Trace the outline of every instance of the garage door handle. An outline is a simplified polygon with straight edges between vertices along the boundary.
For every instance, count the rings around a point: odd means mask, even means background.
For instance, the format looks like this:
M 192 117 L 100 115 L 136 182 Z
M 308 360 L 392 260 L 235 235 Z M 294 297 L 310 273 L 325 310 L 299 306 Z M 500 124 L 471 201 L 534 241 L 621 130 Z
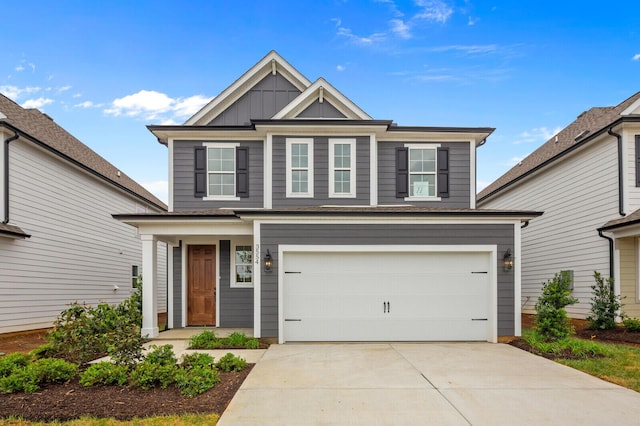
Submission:
M 295 321 L 299 322 L 302 320 L 300 319 L 286 319 L 283 321 Z
M 470 320 L 475 321 L 488 321 L 488 319 L 486 318 L 473 318 Z
M 486 274 L 489 272 L 485 271 L 472 271 L 471 274 Z

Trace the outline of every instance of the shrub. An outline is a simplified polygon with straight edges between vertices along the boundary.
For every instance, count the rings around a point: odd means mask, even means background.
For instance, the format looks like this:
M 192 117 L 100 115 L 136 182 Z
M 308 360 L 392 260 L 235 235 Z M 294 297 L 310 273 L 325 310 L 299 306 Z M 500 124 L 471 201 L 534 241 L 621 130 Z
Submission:
M 231 353 L 227 353 L 227 354 L 220 358 L 216 364 L 216 367 L 226 372 L 237 371 L 241 371 L 245 368 L 247 364 L 245 359 L 236 356 Z
M 182 361 L 182 367 L 186 369 L 197 367 L 203 367 L 214 368 L 214 359 L 211 355 L 204 353 L 191 353 L 183 356 Z
M 0 357 L 0 378 L 8 376 L 13 372 L 24 367 L 29 364 L 31 360 L 30 356 L 22 353 L 16 352 Z
M 128 379 L 128 370 L 127 366 L 114 364 L 110 362 L 103 361 L 92 365 L 83 372 L 80 376 L 80 382 L 83 386 L 104 385 L 124 385 Z
M 535 331 L 543 338 L 547 341 L 552 341 L 562 339 L 569 336 L 573 331 L 566 313 L 565 306 L 577 303 L 577 299 L 571 296 L 570 283 L 570 278 L 566 275 L 556 273 L 553 279 L 543 284 L 542 293 L 535 306 L 537 313 L 535 324 Z
M 142 346 L 145 341 L 140 335 L 141 317 L 141 300 L 139 287 L 130 298 L 115 306 L 100 304 L 95 307 L 74 303 L 67 309 L 61 312 L 55 321 L 53 330 L 47 336 L 50 346 L 47 350 L 47 354 L 54 353 L 56 357 L 62 358 L 75 363 L 81 364 L 109 354 L 116 363 L 126 365 L 133 365 L 142 358 Z
M 614 293 L 614 281 L 613 277 L 606 279 L 598 272 L 594 271 L 595 284 L 591 286 L 594 295 L 591 301 L 591 314 L 587 318 L 590 328 L 603 330 L 606 329 L 612 329 L 616 327 L 615 319 L 622 307 L 621 298 Z
M 183 396 L 192 397 L 203 393 L 212 388 L 221 381 L 219 372 L 211 367 L 200 365 L 196 365 L 190 368 L 181 368 L 176 375 L 176 386 L 180 389 Z
M 258 349 L 259 347 L 259 340 L 255 338 L 250 338 L 252 339 L 248 339 L 245 343 L 245 348 L 248 349 Z
M 36 391 L 41 383 L 67 381 L 76 375 L 77 369 L 76 365 L 60 359 L 44 358 L 28 364 L 19 368 L 14 369 L 10 375 L 0 378 L 0 389 L 2 392 L 9 393 L 20 391 L 31 393 Z
M 214 349 L 220 346 L 220 342 L 213 331 L 205 330 L 198 334 L 191 337 L 189 343 L 189 349 Z
M 145 362 L 150 363 L 161 365 L 174 365 L 177 363 L 177 359 L 174 354 L 172 345 L 169 344 L 158 347 L 157 345 L 151 345 L 151 351 L 147 354 L 145 358 Z
M 224 343 L 229 346 L 240 347 L 244 347 L 247 337 L 242 333 L 234 332 L 224 339 Z
M 636 318 L 626 318 L 623 320 L 623 324 L 626 330 L 630 332 L 640 332 L 640 319 Z
M 30 350 L 30 355 L 37 359 L 45 358 L 49 358 L 56 357 L 57 353 L 52 343 L 46 343 L 31 351 Z
M 166 388 L 175 382 L 175 378 L 177 371 L 176 365 L 164 365 L 156 363 L 148 362 L 145 360 L 137 365 L 132 371 L 130 375 L 131 384 L 144 390 L 148 390 L 159 385 L 163 388 Z

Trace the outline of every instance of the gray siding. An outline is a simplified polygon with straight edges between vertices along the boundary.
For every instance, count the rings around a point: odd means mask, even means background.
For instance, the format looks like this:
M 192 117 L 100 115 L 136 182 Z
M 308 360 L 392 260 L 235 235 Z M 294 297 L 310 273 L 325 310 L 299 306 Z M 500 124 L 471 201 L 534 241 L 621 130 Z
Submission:
M 351 244 L 356 245 L 377 245 L 381 244 L 412 245 L 497 245 L 498 259 L 497 269 L 498 275 L 498 304 L 497 311 L 499 336 L 514 336 L 514 273 L 503 273 L 500 256 L 509 248 L 513 251 L 514 240 L 513 225 L 503 224 L 473 225 L 469 224 L 451 225 L 411 225 L 407 224 L 397 225 L 364 225 L 282 224 L 274 225 L 267 224 L 261 226 L 261 251 L 265 252 L 269 249 L 274 259 L 274 270 L 269 273 L 261 272 L 261 332 L 263 337 L 278 337 L 278 244 L 323 245 Z
M 402 198 L 396 198 L 396 159 L 395 148 L 404 146 L 404 142 L 379 142 L 378 147 L 378 182 L 379 204 L 409 204 L 418 206 L 454 208 L 469 208 L 471 193 L 470 182 L 471 178 L 470 171 L 470 158 L 469 143 L 440 143 L 441 147 L 449 149 L 449 197 L 440 201 L 430 202 L 406 201 Z
M 335 108 L 332 104 L 327 101 L 320 103 L 318 99 L 316 101 L 299 114 L 298 113 L 298 118 L 346 118 L 342 113 Z
M 173 322 L 174 328 L 181 327 L 183 323 L 182 312 L 182 244 L 179 246 L 173 248 L 173 287 L 171 290 L 173 293 Z
M 273 207 L 309 206 L 322 205 L 368 205 L 370 201 L 370 170 L 369 166 L 370 158 L 370 138 L 365 136 L 356 137 L 356 198 L 329 198 L 329 158 L 328 137 L 313 137 L 314 141 L 314 198 L 286 198 L 286 136 L 273 136 L 273 178 L 272 185 Z
M 219 248 L 220 274 L 219 286 L 220 308 L 220 327 L 253 327 L 253 288 L 231 288 L 230 284 L 231 274 L 231 244 L 229 240 L 221 240 Z
M 194 197 L 194 147 L 202 145 L 203 141 L 175 141 L 173 147 L 173 207 L 174 211 L 209 209 L 225 207 L 263 207 L 263 188 L 264 150 L 262 141 L 239 141 L 240 146 L 249 148 L 249 179 L 250 183 L 249 196 L 238 201 L 212 201 Z
M 241 125 L 250 124 L 251 119 L 268 119 L 272 117 L 301 93 L 301 92 L 280 74 L 273 75 L 269 74 L 239 99 L 209 123 L 209 125 Z

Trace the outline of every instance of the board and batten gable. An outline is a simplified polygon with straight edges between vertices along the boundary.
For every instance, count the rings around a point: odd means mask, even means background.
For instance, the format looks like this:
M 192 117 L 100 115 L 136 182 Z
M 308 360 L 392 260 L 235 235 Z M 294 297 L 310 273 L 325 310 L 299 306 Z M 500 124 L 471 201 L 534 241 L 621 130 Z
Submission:
M 273 271 L 261 274 L 261 337 L 278 337 L 278 245 L 285 245 L 395 245 L 497 245 L 497 253 L 503 253 L 514 245 L 514 226 L 509 224 L 411 224 L 292 224 L 261 224 L 260 233 L 261 239 L 260 246 L 262 251 L 269 250 L 273 258 Z M 514 274 L 503 271 L 500 256 L 498 256 L 497 274 L 498 288 L 498 305 L 497 309 L 498 335 L 512 336 L 515 332 L 514 316 L 515 308 Z
M 295 138 L 306 138 L 313 139 L 313 165 L 314 179 L 313 198 L 286 197 L 286 142 L 287 136 L 273 136 L 273 142 L 272 189 L 273 207 L 311 206 L 328 205 L 370 205 L 370 140 L 369 136 L 344 137 L 347 139 L 356 139 L 356 198 L 329 198 L 329 136 L 309 136 L 295 136 Z M 344 138 L 331 136 L 331 140 Z
M 229 126 L 246 125 L 251 123 L 251 119 L 268 119 L 272 117 L 294 99 L 301 93 L 298 89 L 279 73 L 274 75 L 270 74 L 266 76 L 246 93 L 211 121 L 208 125 L 221 126 Z
M 118 303 L 129 297 L 132 291 L 132 265 L 142 266 L 141 242 L 135 229 L 112 218 L 111 213 L 136 211 L 143 207 L 141 201 L 113 187 L 75 166 L 23 139 L 11 143 L 9 152 L 10 220 L 20 226 L 32 238 L 16 239 L 0 238 L 0 286 L 2 293 L 0 300 L 0 333 L 50 327 L 58 314 L 75 301 L 94 305 L 98 303 Z M 158 312 L 166 312 L 166 251 L 164 243 L 158 243 Z
M 419 201 L 411 200 L 407 201 L 403 198 L 396 198 L 396 149 L 405 146 L 406 142 L 391 142 L 383 141 L 377 143 L 378 151 L 378 204 L 383 205 L 389 205 L 408 204 L 425 207 L 460 208 L 469 208 L 471 201 L 471 169 L 470 146 L 469 142 L 412 142 L 411 145 L 426 144 L 438 144 L 441 148 L 449 148 L 449 198 L 443 198 L 439 201 Z
M 562 270 L 572 270 L 574 274 L 574 288 L 572 295 L 580 300 L 578 304 L 567 306 L 567 311 L 572 317 L 585 318 L 589 315 L 594 270 L 609 276 L 609 252 L 608 241 L 599 237 L 597 229 L 612 218 L 618 217 L 618 202 L 617 143 L 608 136 L 609 140 L 592 143 L 558 160 L 551 165 L 478 204 L 480 208 L 533 210 L 545 212 L 522 231 L 522 304 L 524 313 L 535 313 L 534 307 L 543 284 Z
M 232 141 L 241 147 L 247 147 L 249 151 L 249 197 L 237 201 L 233 200 L 207 200 L 195 197 L 194 191 L 195 183 L 195 147 L 201 147 L 206 142 L 217 142 L 224 143 L 229 141 L 203 141 L 175 140 L 173 144 L 173 165 L 173 211 L 184 211 L 206 209 L 244 207 L 263 207 L 263 198 L 264 188 L 263 184 L 264 174 L 264 145 L 262 141 Z

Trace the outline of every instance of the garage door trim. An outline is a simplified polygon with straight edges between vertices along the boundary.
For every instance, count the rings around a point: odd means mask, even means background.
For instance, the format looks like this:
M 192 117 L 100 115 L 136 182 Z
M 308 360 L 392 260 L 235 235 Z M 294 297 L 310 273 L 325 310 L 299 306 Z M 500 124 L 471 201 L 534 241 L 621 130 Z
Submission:
M 490 290 L 490 300 L 488 320 L 488 342 L 497 342 L 497 246 L 493 245 L 280 245 L 278 249 L 279 266 L 284 265 L 284 259 L 287 253 L 303 252 L 332 253 L 348 252 L 371 253 L 411 252 L 416 253 L 453 253 L 457 252 L 476 253 L 488 253 L 490 257 L 490 262 L 488 274 Z M 279 343 L 285 343 L 284 336 L 284 282 L 285 272 L 283 267 L 278 267 L 278 305 Z

